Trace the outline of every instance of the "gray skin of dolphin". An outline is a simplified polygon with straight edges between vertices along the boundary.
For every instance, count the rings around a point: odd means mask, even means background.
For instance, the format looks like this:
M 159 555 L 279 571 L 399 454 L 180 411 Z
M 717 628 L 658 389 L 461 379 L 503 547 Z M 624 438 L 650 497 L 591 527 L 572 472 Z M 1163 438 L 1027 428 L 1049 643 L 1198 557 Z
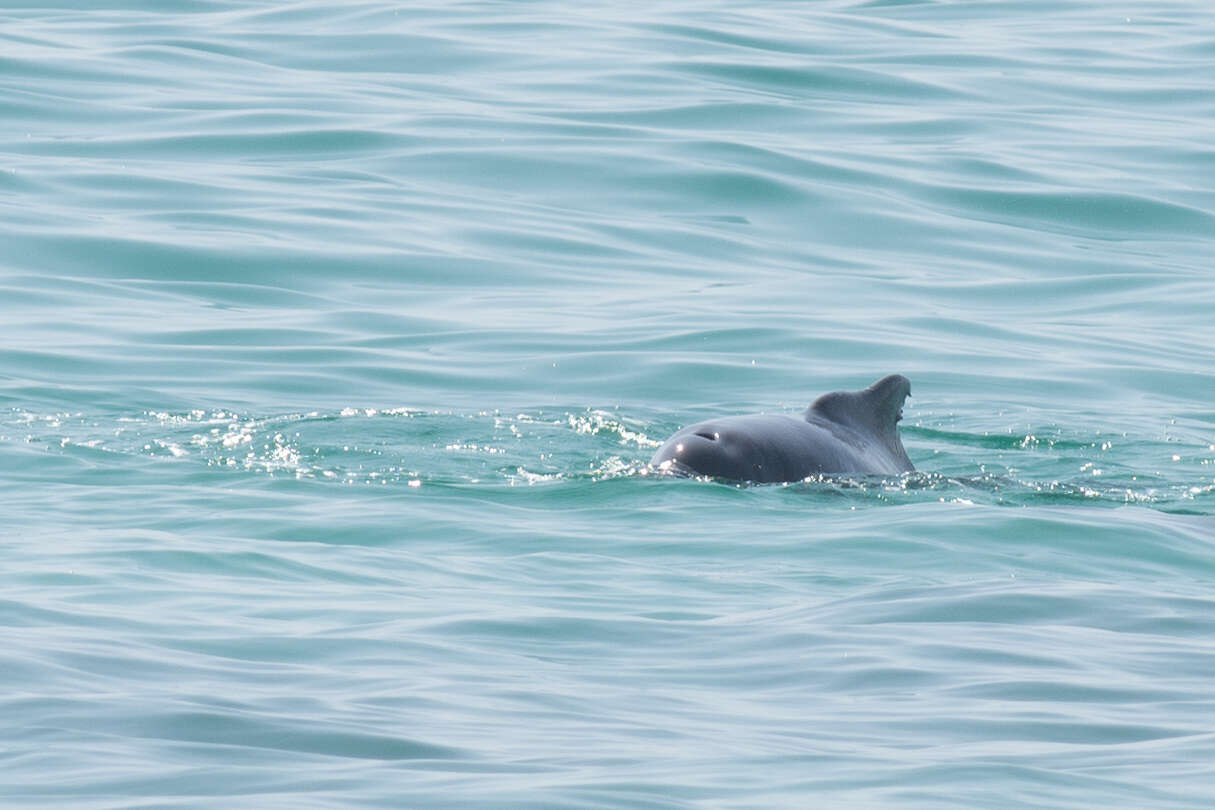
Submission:
M 662 472 L 703 475 L 738 481 L 765 483 L 799 481 L 815 474 L 856 474 L 892 475 L 915 470 L 902 444 L 897 428 L 905 398 L 910 394 L 910 381 L 900 374 L 888 375 L 862 391 L 829 393 L 817 398 L 801 417 L 779 414 L 732 416 L 709 420 L 683 428 L 666 441 L 652 457 L 650 465 Z

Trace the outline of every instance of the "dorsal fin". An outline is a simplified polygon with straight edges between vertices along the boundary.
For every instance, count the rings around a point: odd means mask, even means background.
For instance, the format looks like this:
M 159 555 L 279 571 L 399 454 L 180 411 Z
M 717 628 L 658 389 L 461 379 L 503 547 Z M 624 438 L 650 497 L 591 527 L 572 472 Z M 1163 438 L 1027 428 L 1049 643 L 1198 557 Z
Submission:
M 902 407 L 906 397 L 910 394 L 910 381 L 902 375 L 892 374 L 879 380 L 867 388 L 857 392 L 834 392 L 822 395 L 812 403 L 805 413 L 807 419 L 815 415 L 827 420 L 873 434 L 882 440 L 901 461 L 905 461 L 909 470 L 911 466 L 898 435 L 897 423 L 902 416 Z

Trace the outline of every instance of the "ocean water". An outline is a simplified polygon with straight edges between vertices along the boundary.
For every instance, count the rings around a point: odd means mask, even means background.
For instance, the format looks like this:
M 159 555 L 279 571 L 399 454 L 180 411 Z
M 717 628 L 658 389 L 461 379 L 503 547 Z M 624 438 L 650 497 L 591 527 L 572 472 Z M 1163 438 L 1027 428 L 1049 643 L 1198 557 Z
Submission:
M 1215 785 L 1215 25 L 1206 2 L 673 2 L 669 3 L 85 2 L 6 4 L 0 15 L 0 793 L 10 808 L 975 808 L 1210 807 Z M 913 380 L 902 436 L 919 473 L 758 486 L 656 476 L 645 463 L 670 432 L 714 414 L 797 411 L 822 392 L 858 388 L 895 371 Z

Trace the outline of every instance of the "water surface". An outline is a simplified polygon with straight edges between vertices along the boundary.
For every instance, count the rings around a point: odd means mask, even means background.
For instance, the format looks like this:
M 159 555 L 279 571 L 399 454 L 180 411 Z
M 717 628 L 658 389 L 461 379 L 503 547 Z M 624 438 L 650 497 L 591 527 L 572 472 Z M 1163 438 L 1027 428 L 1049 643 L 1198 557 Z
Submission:
M 1211 260 L 1215 231 L 1215 25 L 1203 4 L 900 2 L 594 4 L 231 2 L 10 7 L 0 13 L 0 501 L 4 516 L 0 784 L 11 807 L 893 808 L 1206 807 L 1214 790 L 1215 332 Z M 644 463 L 679 426 L 722 413 L 798 411 L 823 391 L 860 388 L 893 371 L 913 380 L 901 432 L 918 474 L 756 486 L 654 477 Z

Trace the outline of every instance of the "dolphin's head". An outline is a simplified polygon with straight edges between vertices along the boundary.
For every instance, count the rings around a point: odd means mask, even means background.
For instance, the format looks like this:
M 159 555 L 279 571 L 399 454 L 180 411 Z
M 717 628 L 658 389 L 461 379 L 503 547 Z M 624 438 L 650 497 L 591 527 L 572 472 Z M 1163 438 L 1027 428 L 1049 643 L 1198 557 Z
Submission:
M 821 458 L 815 458 L 813 440 L 806 435 L 810 430 L 801 420 L 782 414 L 758 414 L 746 416 L 727 416 L 691 425 L 673 435 L 653 456 L 651 465 L 661 471 L 687 474 L 689 470 L 695 474 L 737 481 L 765 482 L 798 480 L 822 469 Z
M 704 422 L 674 434 L 655 454 L 649 463 L 656 469 L 678 475 L 696 474 L 741 481 L 755 479 L 753 464 L 748 459 L 745 437 L 712 422 Z

